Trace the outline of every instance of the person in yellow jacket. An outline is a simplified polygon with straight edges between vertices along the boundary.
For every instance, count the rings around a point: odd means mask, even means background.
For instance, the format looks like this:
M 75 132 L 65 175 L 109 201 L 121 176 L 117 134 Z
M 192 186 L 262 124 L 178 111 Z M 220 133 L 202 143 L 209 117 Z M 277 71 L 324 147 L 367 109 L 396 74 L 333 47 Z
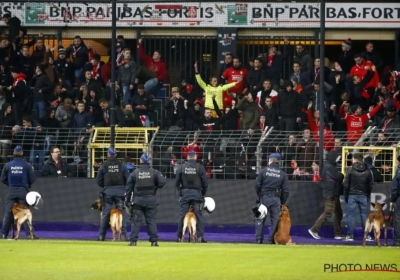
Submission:
M 241 82 L 241 80 L 238 80 L 235 82 L 223 85 L 218 85 L 218 78 L 214 76 L 210 76 L 210 84 L 206 84 L 202 79 L 198 71 L 198 66 L 197 61 L 194 65 L 195 70 L 195 74 L 196 80 L 199 85 L 204 91 L 205 100 L 204 107 L 212 110 L 212 117 L 218 117 L 215 111 L 213 103 L 213 97 L 215 94 L 215 100 L 219 108 L 223 109 L 223 92 L 224 92 Z

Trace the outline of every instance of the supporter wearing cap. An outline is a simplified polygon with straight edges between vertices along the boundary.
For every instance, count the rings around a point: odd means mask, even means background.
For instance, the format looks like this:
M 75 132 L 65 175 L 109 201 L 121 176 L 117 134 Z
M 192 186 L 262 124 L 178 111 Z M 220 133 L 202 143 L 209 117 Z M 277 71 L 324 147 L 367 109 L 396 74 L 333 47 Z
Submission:
M 385 112 L 386 116 L 382 119 L 378 125 L 378 127 L 381 131 L 386 133 L 388 134 L 392 134 L 396 131 L 394 130 L 400 129 L 400 117 L 398 116 L 396 107 L 392 104 L 390 104 L 385 108 L 386 114 Z M 395 98 L 393 98 L 394 102 Z
M 352 49 L 352 40 L 349 38 L 345 40 L 342 43 L 341 47 L 342 51 L 340 55 L 337 60 L 338 63 L 341 67 L 345 75 L 349 74 L 351 69 L 355 64 L 354 57 L 354 53 Z

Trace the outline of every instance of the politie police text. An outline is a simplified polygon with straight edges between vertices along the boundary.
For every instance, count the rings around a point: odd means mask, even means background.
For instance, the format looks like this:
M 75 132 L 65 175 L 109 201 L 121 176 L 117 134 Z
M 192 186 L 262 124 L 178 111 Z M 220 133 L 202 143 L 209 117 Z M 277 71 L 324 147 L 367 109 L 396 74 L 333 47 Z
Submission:
M 139 172 L 139 179 L 147 179 L 151 178 L 150 173 L 151 172 Z
M 21 166 L 12 166 L 11 169 L 11 174 L 22 174 L 23 172 L 23 167 Z
M 281 171 L 276 169 L 270 168 L 268 167 L 266 171 L 265 175 L 268 176 L 279 178 L 281 177 L 280 171 L 281 173 Z
M 187 167 L 184 169 L 184 173 L 187 174 L 196 174 L 196 168 Z

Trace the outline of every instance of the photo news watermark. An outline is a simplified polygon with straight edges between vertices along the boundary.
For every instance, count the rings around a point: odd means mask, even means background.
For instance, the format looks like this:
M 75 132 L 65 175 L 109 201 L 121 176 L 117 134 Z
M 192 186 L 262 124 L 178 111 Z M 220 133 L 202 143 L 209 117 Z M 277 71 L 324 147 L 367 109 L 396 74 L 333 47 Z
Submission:
M 324 264 L 324 270 L 323 268 L 324 273 L 350 272 L 385 272 L 400 273 L 400 270 L 398 270 L 398 266 L 400 268 L 397 264 L 391 263 L 377 263 L 363 264 L 357 263 L 353 264 L 349 263 L 335 263 L 337 264 L 330 263 L 332 264 L 326 263 L 328 264 Z

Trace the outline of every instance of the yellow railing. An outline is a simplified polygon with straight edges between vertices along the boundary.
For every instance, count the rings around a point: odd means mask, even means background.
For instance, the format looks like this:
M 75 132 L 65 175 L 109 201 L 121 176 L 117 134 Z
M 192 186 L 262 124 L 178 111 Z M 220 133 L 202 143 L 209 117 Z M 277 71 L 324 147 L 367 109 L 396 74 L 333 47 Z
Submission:
M 137 164 L 142 153 L 150 150 L 150 133 L 154 134 L 158 131 L 159 127 L 143 128 L 123 128 L 115 127 L 115 141 L 114 147 L 117 151 L 117 155 L 118 159 L 123 160 L 127 157 L 134 161 L 131 163 Z M 107 159 L 107 151 L 110 146 L 111 140 L 111 129 L 108 127 L 101 127 L 97 128 L 94 128 L 93 135 L 88 147 L 90 159 L 91 176 L 93 179 L 96 175 L 95 167 L 99 165 Z
M 392 177 L 396 174 L 397 162 L 396 157 L 397 159 L 397 148 L 395 147 L 367 146 L 345 146 L 343 147 L 342 148 L 342 156 L 341 154 L 342 160 L 341 158 L 342 164 L 341 171 L 343 175 L 346 175 L 346 170 L 351 166 L 347 166 L 347 155 L 351 153 L 359 152 L 363 154 L 365 158 L 366 152 L 367 151 L 375 150 L 374 151 L 376 156 L 384 151 L 391 151 L 392 159 L 391 163 L 392 173 Z

